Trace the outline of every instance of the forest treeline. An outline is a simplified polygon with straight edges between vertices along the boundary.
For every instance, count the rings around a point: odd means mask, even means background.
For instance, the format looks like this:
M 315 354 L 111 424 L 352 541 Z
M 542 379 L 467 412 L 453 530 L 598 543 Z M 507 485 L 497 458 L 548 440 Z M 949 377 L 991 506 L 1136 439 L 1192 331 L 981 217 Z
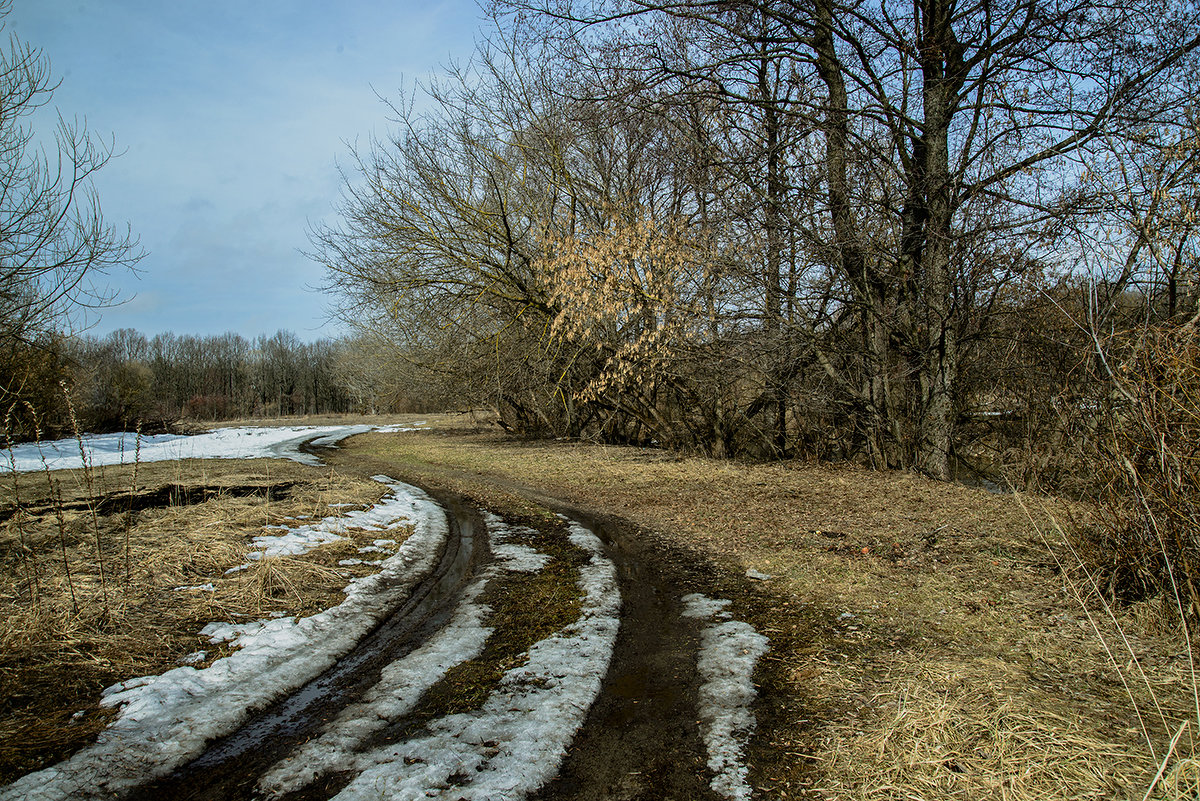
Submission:
M 712 455 L 846 459 L 946 478 L 966 464 L 1008 474 L 1017 484 L 1056 486 L 1091 474 L 1099 433 L 1128 402 L 1113 380 L 1150 328 L 1189 329 L 1196 315 L 1199 13 L 1193 3 L 1002 0 L 998 2 L 809 0 L 679 3 L 650 0 L 507 0 L 494 7 L 496 28 L 472 61 L 430 84 L 421 102 L 397 101 L 393 135 L 355 153 L 359 169 L 346 184 L 340 224 L 318 231 L 314 245 L 347 318 L 408 359 L 413 378 L 432 396 L 454 395 L 495 407 L 513 432 L 668 446 Z
M 130 329 L 120 329 L 105 336 L 45 337 L 32 344 L 11 344 L 0 353 L 0 374 L 23 379 L 0 385 L 0 405 L 7 411 L 6 431 L 14 440 L 34 438 L 39 427 L 43 438 L 74 434 L 75 427 L 88 432 L 141 429 L 149 433 L 170 430 L 181 421 L 200 422 L 348 412 L 369 413 L 416 410 L 420 403 L 380 377 L 374 360 L 366 361 L 361 344 L 349 339 L 321 339 L 307 344 L 287 330 L 250 339 L 234 333 L 211 336 L 160 334 L 150 337 Z

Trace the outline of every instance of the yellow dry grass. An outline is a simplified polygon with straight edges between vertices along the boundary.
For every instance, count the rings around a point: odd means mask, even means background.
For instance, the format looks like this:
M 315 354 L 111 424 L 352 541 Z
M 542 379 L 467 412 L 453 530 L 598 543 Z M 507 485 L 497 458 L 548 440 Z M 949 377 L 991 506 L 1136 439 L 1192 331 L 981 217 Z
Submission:
M 311 522 L 372 504 L 385 492 L 381 484 L 359 477 L 283 461 L 213 461 L 140 464 L 135 488 L 130 467 L 96 470 L 94 498 L 78 471 L 57 471 L 51 478 L 61 486 L 62 504 L 44 474 L 21 475 L 18 486 L 25 510 L 10 515 L 0 529 L 0 735 L 0 784 L 61 758 L 93 737 L 109 717 L 97 705 L 100 689 L 123 680 L 176 667 L 184 656 L 204 650 L 201 666 L 228 652 L 198 636 L 208 621 L 243 622 L 270 614 L 305 616 L 340 602 L 349 579 L 376 569 L 369 565 L 340 565 L 339 560 L 361 557 L 357 549 L 382 536 L 377 532 L 349 529 L 346 540 L 325 545 L 305 555 L 247 560 L 253 538 L 268 532 L 263 526 Z M 0 511 L 13 511 L 11 475 L 0 491 Z M 386 537 L 402 541 L 406 532 L 397 530 Z
M 1196 708 L 1189 656 L 1160 607 L 1123 609 L 1117 621 L 1081 592 L 1068 549 L 1054 532 L 1054 519 L 1085 525 L 1088 509 L 1059 502 L 1032 503 L 1032 518 L 1011 498 L 911 475 L 800 463 L 750 464 L 673 455 L 662 451 L 571 443 L 516 443 L 462 418 L 421 434 L 363 436 L 352 443 L 347 459 L 363 454 L 416 475 L 530 486 L 574 504 L 621 516 L 722 569 L 719 587 L 745 617 L 773 640 L 760 668 L 759 732 L 751 746 L 751 781 L 764 798 L 1006 799 L 1143 798 L 1164 765 L 1152 798 L 1191 798 Z M 742 577 L 747 568 L 774 576 L 764 583 Z M 1169 743 L 1188 718 L 1194 719 L 1172 750 Z

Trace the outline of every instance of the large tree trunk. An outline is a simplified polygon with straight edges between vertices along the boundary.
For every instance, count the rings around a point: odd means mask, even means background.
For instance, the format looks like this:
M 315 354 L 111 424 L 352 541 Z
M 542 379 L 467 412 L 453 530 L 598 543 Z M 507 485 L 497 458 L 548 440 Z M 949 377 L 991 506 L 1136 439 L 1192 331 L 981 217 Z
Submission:
M 949 130 L 964 72 L 961 49 L 951 26 L 953 0 L 928 0 L 924 3 L 919 54 L 922 70 L 924 119 L 917 176 L 927 215 L 921 258 L 922 327 L 920 341 L 923 350 L 919 374 L 922 401 L 918 429 L 916 468 L 933 478 L 946 479 L 950 474 L 950 455 L 953 436 L 955 386 L 958 376 L 957 309 L 954 300 L 954 274 L 952 264 L 953 218 L 954 214 L 949 163 Z
M 836 52 L 832 8 L 827 0 L 820 0 L 814 7 L 814 47 L 817 71 L 827 90 L 827 106 L 821 122 L 825 145 L 825 165 L 830 217 L 840 269 L 851 288 L 862 339 L 859 363 L 862 374 L 857 401 L 865 410 L 865 418 L 861 424 L 869 458 L 876 467 L 893 467 L 896 453 L 892 446 L 886 410 L 891 406 L 887 376 L 888 354 L 888 333 L 885 327 L 885 299 L 869 266 L 859 239 L 855 216 L 851 205 L 848 175 L 849 149 L 849 107 L 843 69 Z

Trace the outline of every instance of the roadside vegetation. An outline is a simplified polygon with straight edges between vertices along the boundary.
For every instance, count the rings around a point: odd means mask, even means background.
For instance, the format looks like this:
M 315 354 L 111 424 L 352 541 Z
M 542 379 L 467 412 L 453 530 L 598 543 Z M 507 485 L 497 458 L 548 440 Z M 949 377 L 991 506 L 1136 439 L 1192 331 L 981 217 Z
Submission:
M 204 666 L 225 653 L 223 645 L 214 646 L 199 631 L 210 622 L 244 623 L 275 615 L 308 615 L 339 602 L 350 578 L 373 570 L 371 565 L 341 565 L 343 559 L 364 559 L 357 548 L 371 545 L 378 532 L 347 530 L 348 540 L 329 544 L 303 555 L 246 559 L 253 539 L 269 525 L 296 525 L 373 504 L 382 492 L 379 483 L 281 460 L 176 462 L 139 465 L 135 482 L 132 466 L 95 468 L 89 480 L 81 470 L 6 475 L 0 496 L 0 699 L 0 785 L 61 759 L 95 737 L 109 716 L 98 704 L 101 690 L 118 682 L 188 664 Z

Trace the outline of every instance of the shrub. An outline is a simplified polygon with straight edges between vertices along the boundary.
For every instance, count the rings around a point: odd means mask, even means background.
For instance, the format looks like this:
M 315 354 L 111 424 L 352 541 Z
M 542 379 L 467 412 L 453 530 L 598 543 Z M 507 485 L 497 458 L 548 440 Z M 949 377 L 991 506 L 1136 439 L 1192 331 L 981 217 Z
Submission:
M 1099 562 L 1104 580 L 1101 587 L 1114 599 L 1130 601 L 1156 596 L 1179 603 L 1179 610 L 1190 626 L 1200 622 L 1200 392 L 1200 332 L 1189 326 L 1146 329 L 1134 338 L 1120 364 L 1111 365 L 1116 398 L 1108 435 L 1100 451 L 1101 468 L 1108 480 L 1101 496 L 1108 520 L 1089 547 L 1093 559 Z

